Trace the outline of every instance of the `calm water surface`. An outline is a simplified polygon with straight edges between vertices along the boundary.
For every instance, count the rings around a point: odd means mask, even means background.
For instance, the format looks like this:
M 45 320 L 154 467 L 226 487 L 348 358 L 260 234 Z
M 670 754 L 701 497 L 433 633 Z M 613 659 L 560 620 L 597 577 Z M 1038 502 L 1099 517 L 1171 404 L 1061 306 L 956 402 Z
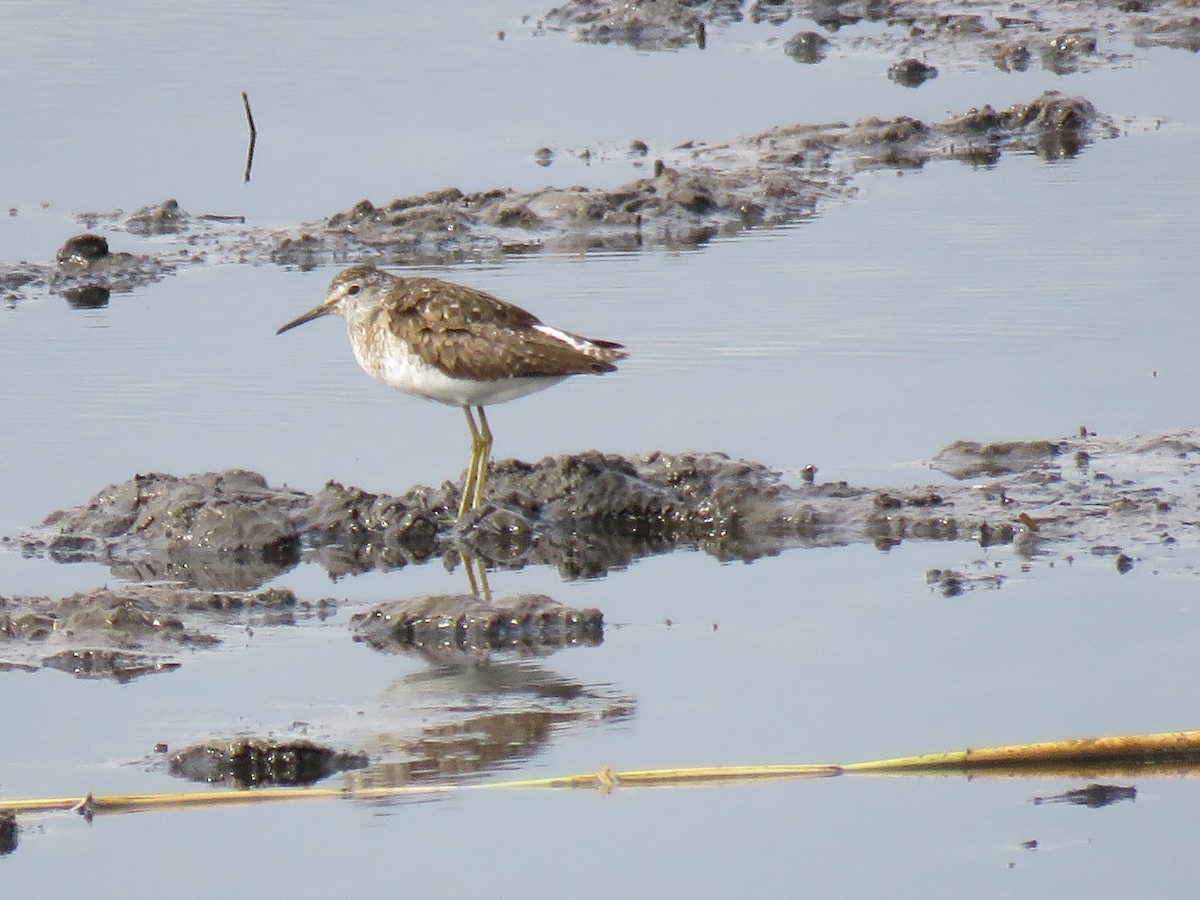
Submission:
M 244 213 L 252 224 L 283 224 L 434 188 L 619 183 L 639 174 L 629 163 L 533 165 L 535 147 L 718 140 L 784 123 L 903 113 L 933 119 L 980 104 L 1027 101 L 1049 86 L 1085 95 L 1103 111 L 1166 119 L 1058 164 L 1013 154 L 989 171 L 952 164 L 861 177 L 859 197 L 801 225 L 712 244 L 696 252 L 535 257 L 437 272 L 508 297 L 568 329 L 625 341 L 633 355 L 614 376 L 581 380 L 494 411 L 498 455 L 529 459 L 569 451 L 722 450 L 793 472 L 812 462 L 824 478 L 897 486 L 938 480 L 921 462 L 952 439 L 1054 438 L 1086 425 L 1107 435 L 1193 427 L 1200 370 L 1194 309 L 1200 185 L 1193 173 L 1200 114 L 1192 55 L 1136 49 L 1133 66 L 1081 76 L 948 74 L 913 92 L 882 77 L 887 61 L 863 56 L 803 68 L 782 55 L 765 26 L 714 34 L 708 51 L 649 55 L 532 35 L 519 16 L 540 9 L 497 1 L 447 21 L 422 4 L 129 5 L 99 20 L 75 3 L 0 6 L 0 112 L 10 129 L 0 181 L 0 255 L 48 260 L 84 209 L 133 208 L 173 196 L 192 212 Z M 717 763 L 835 762 L 1024 740 L 1197 727 L 1192 684 L 1200 638 L 1193 551 L 1165 551 L 1118 578 L 1109 559 L 1041 559 L 1023 571 L 1006 548 L 905 543 L 886 555 L 868 547 L 796 552 L 742 566 L 691 553 L 646 560 L 600 581 L 564 584 L 550 569 L 495 573 L 495 592 L 545 591 L 565 603 L 601 607 L 609 625 L 603 645 L 509 666 L 514 680 L 551 677 L 630 699 L 633 716 L 570 726 L 498 777 Z M 470 795 L 391 807 L 353 803 L 101 818 L 90 828 L 70 816 L 31 821 L 0 877 L 12 892 L 54 894 L 81 886 L 101 898 L 154 889 L 192 897 L 290 886 L 297 897 L 386 887 L 507 895 L 726 894 L 919 895 L 1124 896 L 1133 885 L 1179 891 L 1199 874 L 1191 841 L 1199 821 L 1191 782 L 1139 780 L 1137 802 L 1099 810 L 1028 803 L 1073 781 L 841 780 L 694 791 Z M 238 466 L 311 491 L 330 479 L 386 492 L 457 476 L 467 448 L 460 415 L 377 387 L 354 366 L 340 325 L 324 321 L 277 340 L 273 329 L 316 302 L 334 270 L 199 268 L 85 312 L 50 296 L 0 310 L 0 533 L 10 534 L 139 471 L 195 472 Z M 304 597 L 336 596 L 343 610 L 322 624 L 250 631 L 218 652 L 184 657 L 181 670 L 122 686 L 74 680 L 58 672 L 2 673 L 0 795 L 17 797 L 179 789 L 148 761 L 156 741 L 178 746 L 213 735 L 283 734 L 302 720 L 319 736 L 354 735 L 359 711 L 402 734 L 431 688 L 419 662 L 377 655 L 347 639 L 348 615 L 375 600 L 462 589 L 461 576 L 431 565 L 337 581 L 306 565 L 278 579 Z M 113 581 L 102 566 L 64 566 L 0 551 L 0 593 L 60 594 Z M 1005 586 L 947 601 L 924 584 L 927 567 L 1000 564 Z M 242 185 L 242 89 L 250 91 L 261 133 L 252 183 Z M 144 250 L 131 235 L 110 235 L 115 249 Z

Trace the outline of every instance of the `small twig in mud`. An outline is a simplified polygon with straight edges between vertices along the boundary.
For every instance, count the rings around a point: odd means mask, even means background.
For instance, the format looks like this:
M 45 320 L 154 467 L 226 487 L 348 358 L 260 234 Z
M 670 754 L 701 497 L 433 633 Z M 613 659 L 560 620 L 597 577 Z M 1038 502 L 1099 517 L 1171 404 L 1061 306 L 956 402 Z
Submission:
M 250 132 L 250 139 L 247 154 L 246 166 L 244 173 L 244 183 L 249 183 L 251 176 L 251 171 L 257 134 L 257 131 L 251 110 L 247 92 L 243 91 L 241 93 L 244 108 Z

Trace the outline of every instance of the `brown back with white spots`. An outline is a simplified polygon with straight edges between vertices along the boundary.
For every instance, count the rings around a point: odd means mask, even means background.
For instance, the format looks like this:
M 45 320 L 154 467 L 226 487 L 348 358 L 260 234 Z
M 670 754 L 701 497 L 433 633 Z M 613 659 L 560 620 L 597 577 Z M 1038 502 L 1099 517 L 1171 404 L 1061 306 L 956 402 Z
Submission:
M 535 316 L 486 292 L 434 278 L 392 276 L 370 266 L 355 266 L 338 275 L 330 285 L 330 294 L 351 284 L 375 288 L 344 298 L 347 306 L 362 301 L 356 315 L 345 310 L 352 331 L 370 332 L 383 327 L 405 342 L 415 356 L 455 377 L 479 380 L 498 380 L 511 377 L 538 377 L 609 372 L 615 370 L 614 362 L 627 356 L 618 343 L 585 338 L 562 331 L 573 344 L 535 328 L 542 324 Z

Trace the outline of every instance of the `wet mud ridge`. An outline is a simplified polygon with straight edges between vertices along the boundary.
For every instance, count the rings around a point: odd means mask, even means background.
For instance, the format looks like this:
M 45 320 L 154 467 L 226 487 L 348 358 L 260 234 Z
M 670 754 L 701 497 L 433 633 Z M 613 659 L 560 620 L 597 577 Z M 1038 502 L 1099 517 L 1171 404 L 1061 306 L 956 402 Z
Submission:
M 595 577 L 629 565 L 641 557 L 684 549 L 700 550 L 720 560 L 752 560 L 794 548 L 870 543 L 884 550 L 906 540 L 972 541 L 984 546 L 1012 543 L 1024 557 L 1120 549 L 1128 554 L 1194 539 L 1199 486 L 1193 480 L 1200 444 L 1197 433 L 1111 439 L 1088 435 L 1054 440 L 951 444 L 928 463 L 955 481 L 897 490 L 789 479 L 762 464 L 736 460 L 719 453 L 665 454 L 628 457 L 591 452 L 527 462 L 508 460 L 496 463 L 483 506 L 457 522 L 458 485 L 417 486 L 395 496 L 329 483 L 315 494 L 269 485 L 264 476 L 239 470 L 188 476 L 146 474 L 106 488 L 80 507 L 57 511 L 16 539 L 23 553 L 107 564 L 115 577 L 130 581 L 171 580 L 205 591 L 252 591 L 303 560 L 320 564 L 334 576 L 441 560 L 453 565 L 463 556 L 504 568 L 551 564 L 566 578 Z
M 323 220 L 280 229 L 266 229 L 187 212 L 172 199 L 129 213 L 117 211 L 79 215 L 83 226 L 150 236 L 175 236 L 176 244 L 164 252 L 112 253 L 104 236 L 91 233 L 74 236 L 58 252 L 55 262 L 0 264 L 0 296 L 11 302 L 52 290 L 78 306 L 103 306 L 112 291 L 126 291 L 164 278 L 188 266 L 207 264 L 275 264 L 305 268 L 361 260 L 387 264 L 440 264 L 543 250 L 572 251 L 698 246 L 718 236 L 794 222 L 813 214 L 823 203 L 851 196 L 858 172 L 883 168 L 914 169 L 936 160 L 959 160 L 972 165 L 994 165 L 1005 151 L 1035 152 L 1050 160 L 1077 155 L 1091 141 L 1119 134 L 1119 122 L 1098 112 L 1087 100 L 1049 91 L 1029 102 L 998 110 L 986 105 L 933 124 L 905 116 L 846 123 L 783 126 L 720 144 L 693 143 L 652 151 L 640 142 L 618 153 L 646 155 L 651 174 L 610 190 L 568 185 L 524 192 L 501 188 L 471 192 L 448 188 L 376 205 L 366 199 Z
M 1121 45 L 1167 47 L 1200 51 L 1200 22 L 1194 3 L 1133 0 L 1100 3 L 1075 0 L 1004 6 L 978 0 L 873 0 L 869 3 L 831 2 L 827 0 L 677 0 L 569 0 L 527 21 L 534 33 L 564 32 L 589 43 L 626 45 L 641 51 L 673 50 L 691 46 L 704 50 L 713 36 L 723 33 L 736 34 L 741 23 L 768 23 L 780 31 L 771 40 L 798 63 L 815 64 L 833 56 L 869 51 L 924 60 L 962 70 L 989 64 L 1006 73 L 1040 66 L 1059 75 L 1118 63 L 1128 58 Z

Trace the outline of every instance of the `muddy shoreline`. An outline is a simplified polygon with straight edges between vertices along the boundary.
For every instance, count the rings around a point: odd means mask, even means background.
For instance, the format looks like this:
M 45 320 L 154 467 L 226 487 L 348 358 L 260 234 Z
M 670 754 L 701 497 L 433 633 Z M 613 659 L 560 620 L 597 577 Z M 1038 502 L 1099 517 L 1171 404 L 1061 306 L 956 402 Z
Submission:
M 11 304 L 51 291 L 78 307 L 102 307 L 113 293 L 128 292 L 194 266 L 224 264 L 277 265 L 300 268 L 361 261 L 398 265 L 444 264 L 530 253 L 699 247 L 716 237 L 800 221 L 828 203 L 853 196 L 857 174 L 880 169 L 911 170 L 936 161 L 955 160 L 974 166 L 993 166 L 1005 152 L 1033 152 L 1049 160 L 1078 156 L 1091 141 L 1115 137 L 1135 123 L 1098 112 L 1085 98 L 1050 92 L 1000 111 L 985 104 L 934 124 L 905 116 L 848 123 L 786 125 L 724 143 L 689 142 L 675 147 L 619 151 L 645 154 L 649 175 L 612 189 L 552 185 L 532 192 L 498 188 L 468 192 L 452 187 L 378 204 L 363 200 L 322 220 L 285 228 L 262 228 L 233 217 L 191 213 L 171 199 L 132 211 L 83 212 L 76 218 L 89 232 L 68 239 L 50 262 L 0 263 L 0 296 Z M 147 253 L 111 252 L 106 238 L 97 229 L 147 238 Z M 149 251 L 149 240 L 173 237 L 166 250 Z M 597 150 L 594 159 L 603 160 L 607 151 Z
M 1077 156 L 1089 142 L 1152 123 L 1098 113 L 1086 99 L 1050 92 L 1002 111 L 983 104 L 937 123 L 902 116 L 887 120 L 786 125 L 724 143 L 706 143 L 701 136 L 677 146 L 651 147 L 636 135 L 614 136 L 611 146 L 530 149 L 539 164 L 550 165 L 558 152 L 581 153 L 594 162 L 617 158 L 647 167 L 648 176 L 609 190 L 551 184 L 537 191 L 450 186 L 383 202 L 364 199 L 323 219 L 282 228 L 257 227 L 235 212 L 188 211 L 171 198 L 136 209 L 81 212 L 75 218 L 90 234 L 77 236 L 44 261 L 0 262 L 0 298 L 11 303 L 52 292 L 81 307 L 103 306 L 114 292 L 128 292 L 199 264 L 270 264 L 301 268 L 362 261 L 396 265 L 449 264 L 528 253 L 699 247 L 715 237 L 800 221 L 825 204 L 852 196 L 857 173 L 881 168 L 910 169 L 950 158 L 976 166 L 994 166 L 1004 152 L 1034 152 L 1049 160 Z M 1200 20 L 1190 3 L 1052 3 L 1001 13 L 981 2 L 836 4 L 810 3 L 572 0 L 523 21 L 532 34 L 616 45 L 611 52 L 679 50 L 749 23 L 774 26 L 773 43 L 799 63 L 816 64 L 832 56 L 875 55 L 890 59 L 884 67 L 892 81 L 914 88 L 939 74 L 989 66 L 1011 72 L 1038 66 L 1060 74 L 1129 64 L 1128 46 L 1200 50 Z M 173 247 L 112 254 L 98 230 L 148 238 L 174 237 Z
M 623 0 L 568 0 L 527 23 L 534 34 L 561 32 L 588 43 L 624 45 L 645 52 L 695 47 L 702 51 L 714 37 L 727 33 L 736 36 L 739 25 L 764 23 L 775 27 L 779 34 L 768 39 L 799 62 L 813 64 L 831 56 L 867 53 L 917 58 L 959 71 L 990 65 L 1003 72 L 1021 71 L 1036 66 L 1061 74 L 1117 64 L 1129 59 L 1120 45 L 1200 50 L 1200 21 L 1193 4 L 1149 2 L 1063 2 L 1015 5 L 1006 9 L 974 0 L 952 3 L 876 0 L 866 3 L 832 3 L 821 0 L 778 2 L 772 0 L 683 2 L 675 0 L 630 3 Z M 815 52 L 796 52 L 804 47 L 815 48 Z
M 1091 142 L 1155 123 L 1098 112 L 1086 98 L 1050 91 L 1001 111 L 984 104 L 934 123 L 908 117 L 784 125 L 727 142 L 707 143 L 702 136 L 675 146 L 651 147 L 637 135 L 613 136 L 608 146 L 530 149 L 536 163 L 549 166 L 559 151 L 600 163 L 615 158 L 647 168 L 647 176 L 609 190 L 557 184 L 520 192 L 500 186 L 448 186 L 388 201 L 365 199 L 318 220 L 281 228 L 259 227 L 234 211 L 190 211 L 169 198 L 138 208 L 79 212 L 74 217 L 86 230 L 40 260 L 0 261 L 0 298 L 11 304 L 53 292 L 81 309 L 104 306 L 113 293 L 128 292 L 203 264 L 271 264 L 304 269 L 363 261 L 396 265 L 442 265 L 529 253 L 700 247 L 717 236 L 797 222 L 854 193 L 856 176 L 864 170 L 919 168 L 932 161 L 955 159 L 973 166 L 993 166 L 1005 152 L 1035 152 L 1047 160 L 1075 157 Z M 769 25 L 777 34 L 766 39 L 797 62 L 814 65 L 832 56 L 873 55 L 890 59 L 885 68 L 891 80 L 913 88 L 943 73 L 989 65 L 1010 73 L 1039 65 L 1058 74 L 1130 64 L 1125 48 L 1136 46 L 1200 51 L 1200 19 L 1191 3 L 1128 2 L 1118 3 L 1058 2 L 998 11 L 983 2 L 779 2 L 571 0 L 521 20 L 533 35 L 613 45 L 612 53 L 705 48 L 709 38 L 749 25 Z M 143 252 L 112 252 L 99 230 L 146 238 Z
M 329 483 L 315 495 L 273 485 L 257 473 L 234 471 L 187 476 L 144 474 L 104 489 L 81 506 L 57 511 L 5 543 L 27 556 L 103 564 L 124 584 L 58 598 L 0 595 L 0 658 L 9 669 L 59 668 L 78 676 L 125 680 L 176 668 L 182 654 L 213 647 L 239 628 L 290 625 L 337 612 L 339 600 L 297 597 L 285 588 L 263 586 L 304 561 L 323 566 L 332 577 L 432 563 L 461 570 L 554 566 L 564 579 L 599 578 L 648 556 L 688 550 L 743 563 L 793 550 L 867 543 L 885 552 L 908 540 L 952 544 L 946 566 L 924 573 L 930 586 L 949 598 L 976 587 L 999 588 L 1011 567 L 1111 557 L 1114 577 L 1148 561 L 1161 568 L 1174 550 L 1200 545 L 1195 513 L 1200 506 L 1200 432 L 1179 432 L 1119 439 L 1083 432 L 1063 439 L 990 443 L 956 441 L 931 458 L 928 465 L 949 478 L 901 490 L 790 478 L 765 466 L 712 453 L 624 457 L 593 452 L 528 462 L 500 460 L 481 508 L 456 521 L 459 485 L 415 486 L 395 496 Z M 354 615 L 350 623 L 354 638 L 377 651 L 410 653 L 437 664 L 476 662 L 508 653 L 540 655 L 603 641 L 603 610 L 569 609 L 542 595 L 482 599 L 469 592 L 392 600 Z M 962 562 L 966 546 L 1008 548 L 987 562 Z
M 1198 486 L 1189 483 L 1200 452 L 1200 434 L 1176 432 L 1111 439 L 1090 434 L 1053 440 L 953 443 L 930 458 L 929 466 L 957 481 L 916 485 L 904 491 L 788 477 L 760 463 L 736 460 L 719 453 L 620 456 L 593 451 L 528 462 L 501 459 L 495 465 L 483 506 L 457 521 L 459 484 L 416 485 L 395 496 L 329 482 L 316 494 L 270 485 L 265 476 L 240 470 L 184 476 L 145 474 L 103 489 L 82 506 L 53 512 L 14 540 L 23 552 L 65 562 L 99 562 L 125 581 L 181 580 L 200 590 L 254 590 L 302 561 L 320 563 L 332 576 L 468 557 L 502 568 L 553 564 L 565 578 L 595 577 L 650 555 L 695 548 L 721 561 L 749 561 L 793 548 L 869 543 L 883 550 L 907 540 L 969 540 L 985 546 L 1017 541 L 1025 555 L 1059 547 L 1150 546 L 1189 537 Z

